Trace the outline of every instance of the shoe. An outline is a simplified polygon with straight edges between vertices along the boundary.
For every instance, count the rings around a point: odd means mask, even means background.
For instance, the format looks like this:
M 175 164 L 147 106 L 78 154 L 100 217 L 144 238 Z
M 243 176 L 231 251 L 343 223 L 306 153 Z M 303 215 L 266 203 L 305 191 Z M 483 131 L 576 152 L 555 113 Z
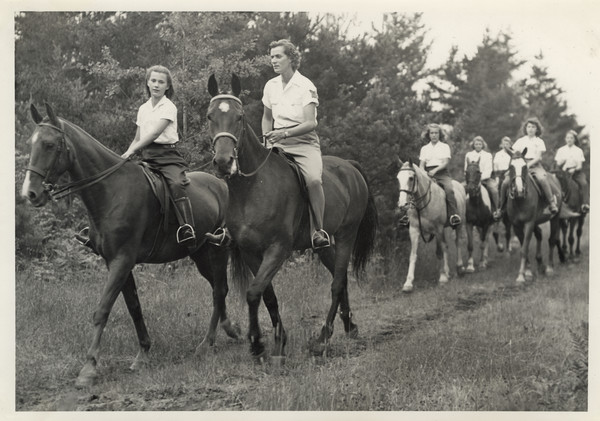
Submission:
M 560 210 L 559 218 L 562 219 L 566 219 L 577 218 L 581 215 L 578 213 L 573 211 L 567 204 L 563 203 Z
M 555 203 L 551 203 L 549 206 L 549 210 L 552 215 L 556 215 L 554 214 L 558 213 L 558 208 L 556 204 Z
M 189 247 L 193 247 L 195 243 L 196 238 L 195 233 L 192 227 L 188 224 L 184 224 L 178 228 L 177 233 L 177 240 L 178 244 L 181 244 Z
M 94 246 L 89 237 L 89 231 L 90 227 L 88 226 L 89 227 L 84 227 L 79 233 L 75 234 L 75 239 L 82 245 L 89 248 L 92 252 L 98 255 L 99 254 L 96 250 Z
M 496 221 L 500 221 L 502 218 L 503 213 L 502 209 L 498 209 L 493 212 L 493 219 Z
M 324 230 L 320 229 L 321 230 L 317 230 L 313 233 L 312 240 L 312 246 L 314 250 L 327 247 L 331 246 L 330 245 L 330 240 L 329 236 Z
M 461 220 L 460 216 L 456 214 L 455 214 L 451 216 L 449 221 L 451 226 L 456 226 L 460 225 L 462 221 Z
M 219 246 L 226 246 L 230 245 L 232 239 L 227 228 L 220 227 L 213 233 L 206 233 L 205 236 L 209 243 Z
M 584 213 L 588 213 L 590 208 L 589 204 L 583 204 L 581 207 L 581 212 Z

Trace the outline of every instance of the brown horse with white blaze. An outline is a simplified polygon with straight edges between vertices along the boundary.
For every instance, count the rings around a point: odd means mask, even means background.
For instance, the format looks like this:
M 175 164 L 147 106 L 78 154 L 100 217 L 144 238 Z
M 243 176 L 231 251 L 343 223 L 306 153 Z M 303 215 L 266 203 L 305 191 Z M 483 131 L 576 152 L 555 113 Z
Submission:
M 139 351 L 131 367 L 135 369 L 147 363 L 150 340 L 143 317 L 132 270 L 136 263 L 162 263 L 177 260 L 190 255 L 200 272 L 213 287 L 213 310 L 207 334 L 196 352 L 203 352 L 214 344 L 218 320 L 229 336 L 238 338 L 240 329 L 232 324 L 227 316 L 225 302 L 228 290 L 227 279 L 228 252 L 199 238 L 196 248 L 191 251 L 176 242 L 177 221 L 173 218 L 163 224 L 160 205 L 152 190 L 140 165 L 132 161 L 123 159 L 77 126 L 56 116 L 50 106 L 46 104 L 48 117 L 44 119 L 32 104 L 30 108 L 32 118 L 37 126 L 31 137 L 31 154 L 21 194 L 35 207 L 44 206 L 51 197 L 60 198 L 77 191 L 88 212 L 90 227 L 90 239 L 94 249 L 103 257 L 108 268 L 108 278 L 93 317 L 94 330 L 86 361 L 77 379 L 77 386 L 87 386 L 93 384 L 98 375 L 96 366 L 99 356 L 100 341 L 111 310 L 118 296 L 122 294 L 135 326 L 139 342 Z M 228 202 L 227 187 L 222 181 L 209 174 L 196 172 L 187 174 L 190 180 L 187 190 L 193 205 L 195 224 L 198 232 L 213 232 L 222 225 Z M 72 182 L 60 188 L 54 185 L 62 173 L 69 172 Z

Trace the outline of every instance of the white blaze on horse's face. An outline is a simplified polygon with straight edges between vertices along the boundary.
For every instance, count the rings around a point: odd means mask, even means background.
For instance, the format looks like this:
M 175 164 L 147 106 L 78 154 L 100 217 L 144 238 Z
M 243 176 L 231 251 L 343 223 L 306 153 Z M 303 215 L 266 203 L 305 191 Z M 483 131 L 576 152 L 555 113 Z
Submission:
M 398 207 L 401 208 L 407 205 L 409 200 L 408 194 L 405 190 L 410 190 L 414 183 L 414 172 L 410 171 L 400 170 L 397 176 L 399 183 L 400 192 L 399 196 Z
M 511 161 L 511 165 L 515 170 L 515 185 L 517 194 L 522 194 L 524 190 L 524 181 L 522 176 L 523 172 L 523 168 L 527 166 L 526 162 L 523 158 L 519 158 Z
M 229 103 L 225 102 L 221 102 L 219 105 L 219 110 L 224 113 L 226 113 L 228 112 L 230 108 Z

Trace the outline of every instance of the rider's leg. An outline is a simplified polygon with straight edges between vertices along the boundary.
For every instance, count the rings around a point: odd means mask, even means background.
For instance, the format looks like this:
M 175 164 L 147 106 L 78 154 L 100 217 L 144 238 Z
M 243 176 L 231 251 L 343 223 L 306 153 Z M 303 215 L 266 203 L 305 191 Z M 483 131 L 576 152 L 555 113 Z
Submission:
M 490 178 L 481 181 L 487 190 L 489 194 L 491 203 L 491 210 L 493 214 L 498 207 L 499 199 L 498 188 L 496 180 L 492 178 Z
M 506 203 L 507 194 L 510 181 L 509 180 L 508 174 L 506 174 L 501 184 L 499 199 L 499 206 L 497 210 L 494 214 L 494 220 L 500 220 L 504 211 Z
M 455 198 L 452 180 L 447 171 L 448 170 L 443 170 L 437 173 L 436 173 L 434 177 L 438 183 L 445 191 L 450 225 L 453 226 L 457 226 L 462 222 L 460 217 L 458 214 L 456 198 Z
M 161 167 L 161 171 L 168 183 L 172 197 L 177 207 L 177 216 L 180 227 L 177 231 L 177 242 L 188 247 L 194 247 L 196 238 L 194 230 L 194 221 L 191 203 L 187 195 L 185 187 L 190 183 L 185 173 L 185 168 L 180 165 L 166 165 Z
M 558 212 L 558 208 L 557 206 L 556 199 L 552 190 L 545 170 L 540 163 L 537 165 L 528 169 L 533 173 L 541 188 L 549 204 L 550 212 L 554 214 Z
M 579 185 L 582 196 L 582 204 L 581 209 L 583 213 L 589 211 L 589 194 L 588 185 L 585 173 L 582 171 L 576 171 L 573 175 L 573 180 Z

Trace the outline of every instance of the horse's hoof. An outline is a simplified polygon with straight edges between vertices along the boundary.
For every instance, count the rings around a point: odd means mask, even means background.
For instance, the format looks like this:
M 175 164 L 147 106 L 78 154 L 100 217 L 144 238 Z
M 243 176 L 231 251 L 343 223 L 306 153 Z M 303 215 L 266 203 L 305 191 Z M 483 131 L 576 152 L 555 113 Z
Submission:
M 327 343 L 323 343 L 313 339 L 308 345 L 308 349 L 311 355 L 316 356 L 322 356 L 325 352 L 327 349 Z
M 221 326 L 228 336 L 234 339 L 238 339 L 240 338 L 242 333 L 241 328 L 238 324 L 227 319 L 227 320 L 221 322 Z
M 521 272 L 516 279 L 516 283 L 519 284 L 521 284 L 525 282 L 525 277 Z
M 414 285 L 404 285 L 402 289 L 402 292 L 406 293 L 410 293 L 413 292 L 414 287 L 412 286 Z
M 252 354 L 252 358 L 255 363 L 258 364 L 263 365 L 269 362 L 269 358 L 270 358 L 266 350 L 263 350 L 260 354 L 256 355 Z
M 554 269 L 551 267 L 550 266 L 546 267 L 545 275 L 546 274 L 548 276 L 552 276 L 554 273 Z
M 80 374 L 77 378 L 75 382 L 75 386 L 78 388 L 85 388 L 93 386 L 96 382 L 97 378 L 97 374 L 93 374 L 87 373 L 89 374 Z
M 349 330 L 346 334 L 347 337 L 351 339 L 356 339 L 358 336 L 358 329 L 357 325 L 353 324 L 352 325 Z
M 486 270 L 487 268 L 487 263 L 482 263 L 479 265 L 479 269 L 482 270 Z
M 444 284 L 448 282 L 449 279 L 447 275 L 443 274 L 441 276 L 440 274 L 439 282 L 440 284 Z
M 271 356 L 270 361 L 270 363 L 273 368 L 280 369 L 285 365 L 286 357 L 284 356 Z
M 149 364 L 148 361 L 136 358 L 132 364 L 130 365 L 129 370 L 133 372 L 136 372 L 144 368 L 148 367 Z
M 532 281 L 533 279 L 533 273 L 529 270 L 527 270 L 524 276 L 526 281 Z
M 473 265 L 469 265 L 466 269 L 465 272 L 468 273 L 474 273 L 475 271 L 475 269 Z
M 215 347 L 207 342 L 209 341 L 203 340 L 197 347 L 195 351 L 194 356 L 197 358 L 202 358 L 208 355 L 209 351 Z
M 500 243 L 500 244 L 497 245 L 497 251 L 501 253 L 504 251 L 504 245 Z

